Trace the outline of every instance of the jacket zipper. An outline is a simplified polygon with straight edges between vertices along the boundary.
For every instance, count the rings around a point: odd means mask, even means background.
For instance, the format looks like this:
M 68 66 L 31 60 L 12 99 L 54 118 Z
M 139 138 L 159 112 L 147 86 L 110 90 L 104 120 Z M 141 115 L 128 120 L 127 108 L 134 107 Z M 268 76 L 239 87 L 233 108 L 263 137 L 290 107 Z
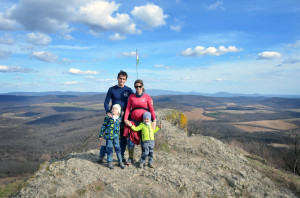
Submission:
M 148 129 L 149 133 L 149 139 L 152 140 L 151 137 L 151 133 L 150 126 L 148 125 L 146 125 Z

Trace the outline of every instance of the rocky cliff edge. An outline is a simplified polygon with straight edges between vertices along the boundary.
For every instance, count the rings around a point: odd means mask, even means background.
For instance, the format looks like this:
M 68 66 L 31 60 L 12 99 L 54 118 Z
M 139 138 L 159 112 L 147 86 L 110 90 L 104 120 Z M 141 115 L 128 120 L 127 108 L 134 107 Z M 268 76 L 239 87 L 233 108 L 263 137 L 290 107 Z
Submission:
M 25 183 L 25 187 L 14 197 L 121 197 L 231 197 L 268 197 L 272 198 L 281 197 L 297 197 L 293 192 L 271 181 L 266 175 L 262 174 L 252 161 L 247 158 L 245 153 L 222 143 L 222 142 L 211 137 L 199 136 L 195 136 L 187 137 L 186 132 L 170 123 L 166 118 L 173 110 L 158 110 L 158 120 L 161 120 L 163 127 L 156 135 L 156 149 L 154 153 L 155 168 L 146 167 L 141 169 L 137 167 L 137 164 L 127 166 L 124 170 L 117 166 L 116 157 L 114 153 L 114 160 L 115 166 L 113 170 L 108 169 L 106 163 L 102 164 L 97 163 L 99 153 L 98 149 L 88 151 L 81 153 L 72 153 L 65 158 L 60 160 L 55 160 L 41 164 L 39 170 Z M 140 146 L 136 146 L 135 153 L 135 159 L 138 160 L 141 152 Z

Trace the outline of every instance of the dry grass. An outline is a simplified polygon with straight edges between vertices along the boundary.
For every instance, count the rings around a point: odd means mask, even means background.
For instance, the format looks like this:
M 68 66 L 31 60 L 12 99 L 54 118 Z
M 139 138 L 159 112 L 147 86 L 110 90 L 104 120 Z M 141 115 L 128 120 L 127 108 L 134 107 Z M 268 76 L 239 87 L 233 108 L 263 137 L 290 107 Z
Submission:
M 290 148 L 290 146 L 286 144 L 272 143 L 267 145 L 277 148 Z
M 86 102 L 72 102 L 68 103 L 67 102 L 63 103 L 49 103 L 35 104 L 31 106 L 39 106 L 56 107 L 68 107 L 83 108 L 89 110 L 100 110 L 104 109 L 104 107 L 102 103 L 97 104 Z
M 298 128 L 298 126 L 294 124 L 290 123 L 285 120 L 259 120 L 261 121 L 243 122 L 236 123 L 232 126 L 234 126 L 244 131 L 251 132 L 268 131 L 287 130 Z
M 271 179 L 273 181 L 281 186 L 288 188 L 294 192 L 299 196 L 300 194 L 300 177 L 297 175 L 280 170 L 277 169 L 267 165 L 263 163 L 261 163 L 261 160 L 257 156 L 249 154 L 245 154 L 249 161 L 251 161 L 250 165 L 252 166 L 267 177 Z
M 234 124 L 236 125 L 232 125 L 235 127 L 246 132 L 252 133 L 257 132 L 275 131 L 277 130 L 262 127 L 250 126 L 242 125 L 238 124 Z
M 261 110 L 259 109 L 257 110 L 219 110 L 217 111 L 222 113 L 237 114 L 247 114 L 262 113 L 276 113 L 273 111 L 265 110 Z
M 203 112 L 204 114 L 204 109 L 202 108 L 195 108 L 191 111 L 187 112 L 183 112 L 185 116 L 186 116 L 188 120 L 216 120 L 215 118 L 209 117 L 204 115 Z
M 12 119 L 18 119 L 25 120 L 29 120 L 32 118 L 23 116 L 18 116 L 16 115 L 21 114 L 25 112 L 19 112 L 17 113 L 4 113 L 0 115 L 0 117 Z

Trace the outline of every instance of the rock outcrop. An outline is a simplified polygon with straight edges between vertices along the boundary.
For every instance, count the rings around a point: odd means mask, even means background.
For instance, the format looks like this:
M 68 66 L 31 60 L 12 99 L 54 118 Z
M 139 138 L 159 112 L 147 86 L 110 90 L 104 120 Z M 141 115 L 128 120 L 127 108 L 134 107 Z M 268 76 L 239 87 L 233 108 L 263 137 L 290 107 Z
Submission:
M 222 142 L 211 137 L 200 136 L 200 135 L 188 137 L 185 131 L 165 120 L 166 116 L 170 113 L 170 110 L 158 110 L 158 120 L 162 120 L 163 128 L 156 135 L 156 149 L 154 153 L 155 164 L 155 168 L 144 167 L 138 169 L 137 164 L 128 166 L 124 170 L 117 166 L 117 161 L 113 170 L 108 169 L 106 164 L 97 164 L 99 149 L 81 153 L 72 153 L 64 159 L 43 163 L 33 177 L 26 182 L 24 187 L 16 197 L 127 197 L 256 197 L 268 197 L 272 198 L 281 197 L 298 197 L 289 190 L 276 184 L 256 169 L 249 160 L 245 157 L 245 153 L 224 144 Z M 141 151 L 140 146 L 136 146 L 135 153 L 136 160 L 139 159 Z

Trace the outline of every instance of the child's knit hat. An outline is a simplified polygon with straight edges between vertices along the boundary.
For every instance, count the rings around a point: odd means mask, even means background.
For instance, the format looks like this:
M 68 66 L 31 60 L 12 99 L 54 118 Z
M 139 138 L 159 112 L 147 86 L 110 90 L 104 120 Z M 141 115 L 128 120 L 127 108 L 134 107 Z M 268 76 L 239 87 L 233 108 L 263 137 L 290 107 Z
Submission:
M 151 119 L 151 113 L 149 112 L 145 112 L 143 115 L 143 119 L 147 119 L 145 118 Z
M 120 115 L 121 111 L 121 106 L 118 104 L 115 104 L 111 107 L 114 108 L 114 107 L 118 109 L 118 112 Z

